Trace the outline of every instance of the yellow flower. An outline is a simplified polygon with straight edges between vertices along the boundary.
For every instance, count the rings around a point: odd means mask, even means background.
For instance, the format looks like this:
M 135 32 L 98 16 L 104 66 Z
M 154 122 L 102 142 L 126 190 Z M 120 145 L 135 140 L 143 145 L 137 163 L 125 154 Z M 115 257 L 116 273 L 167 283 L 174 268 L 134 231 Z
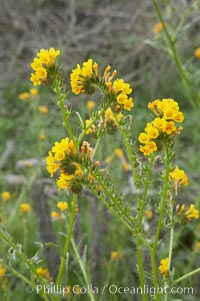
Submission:
M 194 53 L 195 57 L 198 59 L 200 59 L 200 47 L 196 49 Z
M 105 164 L 108 165 L 113 159 L 113 157 L 112 156 L 108 156 L 105 160 Z
M 71 187 L 71 181 L 74 177 L 73 174 L 69 175 L 65 174 L 61 174 L 59 178 L 56 181 L 57 186 L 59 190 L 62 189 L 69 189 L 70 191 Z
M 150 139 L 156 139 L 158 137 L 159 133 L 158 129 L 151 124 L 147 124 L 147 128 L 146 126 L 145 131 Z
M 85 119 L 85 124 L 86 128 L 88 128 L 86 131 L 87 136 L 88 134 L 92 134 L 96 129 L 96 127 L 93 123 L 92 125 L 92 119 L 87 119 L 86 121 Z
M 122 167 L 125 172 L 126 172 L 132 169 L 131 168 L 131 167 L 129 163 L 125 160 L 124 162 L 123 160 Z
M 112 73 L 110 72 L 111 68 L 109 65 L 105 69 L 102 77 L 99 76 L 98 64 L 91 59 L 88 59 L 88 61 L 83 63 L 82 68 L 78 63 L 76 68 L 72 70 L 70 77 L 70 82 L 73 93 L 77 95 L 81 93 L 88 94 L 93 94 L 95 91 L 95 86 L 98 82 L 100 86 L 106 87 L 107 93 L 113 96 L 112 99 L 118 103 L 121 110 L 122 106 L 126 110 L 130 111 L 134 105 L 132 97 L 128 98 L 128 95 L 132 93 L 132 89 L 128 83 L 125 83 L 123 79 L 118 79 L 112 82 L 114 76 L 116 76 L 117 72 L 115 69 Z M 90 104 L 88 104 L 89 108 L 90 110 Z M 93 108 L 93 104 L 92 105 Z
M 30 81 L 33 82 L 33 85 L 36 86 L 40 85 L 41 83 L 40 79 L 38 75 L 34 73 L 31 73 Z
M 163 115 L 164 119 L 168 120 L 169 119 L 173 119 L 176 112 L 172 109 L 174 108 L 169 107 L 167 108 L 166 108 L 164 112 L 164 117 Z
M 130 84 L 126 83 L 124 83 L 122 89 L 122 93 L 124 93 L 128 95 L 132 93 L 132 87 L 131 89 Z
M 174 116 L 173 120 L 176 122 L 183 122 L 184 118 L 184 116 L 182 112 L 177 112 Z
M 166 276 L 167 274 L 168 276 L 169 271 L 168 270 L 169 258 L 165 258 L 164 260 L 163 258 L 160 262 L 159 270 L 161 274 Z
M 55 50 L 53 47 L 49 49 L 49 54 L 48 52 L 49 56 L 49 66 L 50 66 L 54 65 L 55 61 L 56 58 L 58 58 L 56 57 L 60 55 L 60 50 Z
M 88 84 L 86 89 L 85 84 L 89 80 L 93 78 L 94 75 L 96 79 L 96 71 L 97 65 L 95 62 L 95 70 L 93 70 L 93 61 L 92 59 L 88 59 L 88 61 L 83 63 L 83 65 L 82 69 L 78 63 L 76 68 L 72 70 L 72 72 L 70 76 L 70 82 L 72 90 L 72 92 L 76 95 L 81 93 L 85 93 L 92 94 L 95 90 L 95 88 L 93 86 L 89 85 Z
M 169 178 L 172 182 L 173 179 L 175 188 L 175 192 L 177 195 L 178 187 L 181 185 L 187 186 L 188 184 L 188 179 L 184 171 L 185 170 L 181 170 L 177 167 L 179 166 L 176 166 L 173 171 L 169 173 Z
M 89 110 L 93 110 L 95 108 L 96 104 L 94 101 L 91 100 L 87 102 L 87 109 Z
M 159 99 L 157 99 L 152 102 L 148 104 L 148 108 L 156 115 L 158 115 L 159 111 L 158 113 L 158 104 L 162 101 Z
M 57 203 L 57 207 L 62 211 L 64 212 L 65 211 L 68 209 L 68 203 L 67 202 L 63 202 L 61 201 Z
M 52 278 L 47 268 L 42 267 L 38 267 L 36 270 L 38 274 L 39 274 L 43 277 L 47 279 L 48 281 L 52 281 Z
M 111 260 L 113 260 L 113 261 L 121 259 L 123 255 L 121 251 L 112 251 L 110 255 Z
M 42 142 L 43 141 L 46 139 L 46 135 L 44 134 L 40 134 L 39 138 Z
M 82 188 L 81 182 L 82 178 L 84 178 L 86 171 L 82 169 L 82 165 L 86 162 L 91 163 L 93 156 L 93 150 L 90 145 L 87 141 L 83 141 L 77 153 L 76 147 L 73 140 L 68 139 L 70 138 L 65 138 L 60 141 L 55 143 L 48 155 L 46 161 L 47 169 L 52 177 L 57 170 L 58 172 L 58 177 L 56 181 L 58 190 L 63 189 L 67 189 L 71 192 L 75 193 L 79 193 Z
M 154 24 L 153 29 L 154 34 L 158 34 L 163 31 L 163 24 L 161 22 L 157 22 L 159 23 Z M 165 21 L 165 26 L 167 26 L 167 24 Z
M 147 142 L 144 146 L 140 146 L 140 151 L 143 152 L 144 155 L 147 156 L 151 154 L 152 153 L 157 151 L 157 146 L 155 142 L 151 141 Z
M 122 93 L 118 95 L 117 98 L 117 103 L 119 104 L 123 104 L 127 102 L 128 98 L 128 96 L 126 94 Z
M 1 197 L 4 202 L 8 201 L 11 197 L 11 193 L 7 191 L 5 191 L 1 193 Z
M 49 66 L 50 62 L 49 54 L 47 50 L 43 49 L 42 50 L 41 48 L 39 53 L 37 53 L 38 58 L 39 56 L 39 62 L 40 60 L 41 64 L 43 64 L 47 66 Z M 36 71 L 38 69 L 37 67 Z
M 32 88 L 31 90 L 30 88 L 30 94 L 34 96 L 38 95 L 39 93 L 38 89 L 36 89 Z
M 98 78 L 99 74 L 98 64 L 95 62 L 94 61 L 93 67 L 95 74 L 96 78 Z
M 174 121 L 168 121 L 170 122 L 166 122 L 165 128 L 163 128 L 163 132 L 165 132 L 169 135 L 175 132 L 176 132 L 176 127 Z
M 20 94 L 19 94 L 18 98 L 21 100 L 25 100 L 30 98 L 30 94 L 28 92 L 24 92 Z
M 34 58 L 33 62 L 31 64 L 31 68 L 35 71 L 39 68 L 43 67 L 42 66 L 42 63 L 40 59 L 38 58 Z
M 122 150 L 120 148 L 116 148 L 114 151 L 115 155 L 119 158 L 121 159 L 124 158 L 124 154 Z
M 2 266 L 0 264 L 0 278 L 4 276 L 6 272 L 6 269 Z
M 46 158 L 46 167 L 48 171 L 49 172 L 51 177 L 52 177 L 55 172 L 60 168 L 61 164 L 55 161 L 55 157 L 54 156 L 50 151 L 48 155 Z
M 36 72 L 36 77 L 37 75 L 40 79 L 45 80 L 47 77 L 47 72 L 45 68 L 41 67 L 37 69 Z
M 42 82 L 46 82 L 47 80 L 47 76 L 49 71 L 49 67 L 53 66 L 55 62 L 56 57 L 59 55 L 60 55 L 60 50 L 56 50 L 53 48 L 48 49 L 50 50 L 43 49 L 42 48 L 38 54 L 37 52 L 37 58 L 36 56 L 31 64 L 31 68 L 36 72 L 31 74 L 31 78 L 30 79 L 33 83 L 36 86 L 40 85 L 42 80 Z
M 31 211 L 31 207 L 30 204 L 26 203 L 22 203 L 19 208 L 19 211 L 22 213 L 27 213 Z
M 52 211 L 51 214 L 52 219 L 57 220 L 61 220 L 62 218 L 62 216 L 60 215 L 61 214 L 55 211 Z
M 166 126 L 166 120 L 164 118 L 160 118 L 158 117 L 154 119 L 152 123 L 154 127 L 155 127 L 160 131 L 162 131 Z
M 190 221 L 192 218 L 197 219 L 199 218 L 199 212 L 196 208 L 195 210 L 194 204 L 190 204 L 190 206 L 188 210 L 186 211 L 184 215 L 187 220 Z
M 140 134 L 138 138 L 139 142 L 143 144 L 145 144 L 149 142 L 149 136 L 145 133 L 140 133 Z
M 149 218 L 149 220 L 152 219 L 153 215 L 153 212 L 150 210 L 145 210 L 145 212 L 144 213 L 148 220 Z
M 126 99 L 124 103 L 124 108 L 125 110 L 130 111 L 133 106 L 134 108 L 134 104 L 133 99 L 131 96 L 130 98 Z
M 49 110 L 47 106 L 39 106 L 39 109 L 40 113 L 45 114 L 46 114 L 50 111 Z
M 115 94 L 116 94 L 121 91 L 122 91 L 124 84 L 124 80 L 122 79 L 116 79 L 113 83 L 113 89 Z

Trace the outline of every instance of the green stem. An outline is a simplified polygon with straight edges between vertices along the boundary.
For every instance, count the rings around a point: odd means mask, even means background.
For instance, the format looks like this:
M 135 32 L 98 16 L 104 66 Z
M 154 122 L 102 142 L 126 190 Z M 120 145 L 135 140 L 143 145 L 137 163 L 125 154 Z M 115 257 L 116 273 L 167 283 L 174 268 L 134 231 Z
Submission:
M 140 238 L 138 236 L 137 238 L 137 255 L 138 267 L 138 271 L 139 275 L 140 285 L 142 289 L 142 296 L 144 301 L 148 301 L 147 295 L 144 293 L 145 283 L 144 273 L 143 262 L 142 246 L 141 242 L 142 243 Z
M 101 137 L 99 137 L 96 143 L 93 153 L 93 158 L 95 155 L 101 140 Z
M 141 231 L 142 226 L 142 222 L 144 211 L 144 209 L 146 205 L 147 195 L 150 179 L 151 172 L 154 160 L 154 156 L 151 156 L 150 160 L 146 177 L 145 185 L 144 190 L 143 197 L 139 203 L 139 212 L 138 219 L 139 231 Z M 142 247 L 140 238 L 137 237 L 137 252 L 138 264 L 138 268 L 139 274 L 140 284 L 142 288 L 142 292 L 144 291 L 145 285 L 144 271 L 143 264 L 143 260 Z M 145 294 L 141 294 L 143 295 L 143 300 L 146 301 L 148 300 L 146 295 Z
M 171 262 L 172 258 L 173 247 L 174 235 L 174 230 L 173 215 L 173 202 L 171 202 L 170 211 L 170 219 L 171 223 L 170 234 L 169 252 L 168 259 L 169 257 L 168 266 L 168 270 L 170 271 Z
M 161 300 L 159 295 L 157 293 L 158 283 L 157 272 L 157 268 L 156 257 L 155 250 L 153 249 L 151 249 L 150 253 L 151 257 L 152 273 L 153 282 L 155 290 L 156 290 L 155 299 L 156 301 L 160 301 Z
M 86 286 L 89 286 L 89 281 L 87 273 L 85 269 L 85 267 L 81 259 L 80 255 L 78 251 L 74 240 L 72 236 L 71 240 L 71 244 L 73 248 L 75 255 L 76 258 L 78 262 L 83 275 Z M 88 294 L 90 298 L 91 301 L 95 301 L 93 294 L 90 290 L 89 290 Z
M 59 99 L 59 106 L 61 109 L 63 115 L 63 119 L 68 132 L 69 138 L 74 141 L 75 144 L 75 142 L 74 135 L 71 128 L 69 121 L 69 113 L 67 112 L 65 106 L 64 108 L 64 104 L 62 96 L 59 95 L 61 94 L 57 94 Z
M 165 148 L 165 169 L 166 167 L 164 182 L 163 191 L 162 202 L 161 200 L 160 214 L 156 232 L 151 252 L 151 256 L 152 270 L 154 286 L 155 287 L 157 288 L 158 285 L 157 274 L 156 254 L 159 238 L 163 223 L 163 219 L 167 201 L 167 194 L 169 185 L 170 159 L 168 147 L 167 143 L 166 142 L 164 146 Z M 156 300 L 159 301 L 161 300 L 159 295 L 156 292 Z
M 161 23 L 162 23 L 163 29 L 169 43 L 173 56 L 175 62 L 183 82 L 185 86 L 187 95 L 191 105 L 195 110 L 199 105 L 200 107 L 200 96 L 198 92 L 194 87 L 193 83 L 190 81 L 185 71 L 184 70 L 183 65 L 176 49 L 174 41 L 171 37 L 167 28 L 165 22 L 163 18 L 162 13 L 159 6 L 157 2 L 157 0 L 152 0 L 153 4 Z M 190 95 L 189 90 L 192 89 L 193 93 L 193 96 Z M 198 103 L 195 103 L 193 99 L 193 97 L 194 95 L 194 98 L 198 100 Z
M 67 95 L 66 93 L 62 93 L 62 88 L 61 84 L 57 78 L 58 77 L 54 77 L 53 80 L 53 90 L 56 94 L 58 98 L 58 105 L 61 109 L 63 115 L 63 119 L 68 132 L 69 138 L 74 141 L 75 146 L 76 145 L 74 135 L 69 122 L 69 115 L 70 115 L 69 111 L 67 111 L 64 105 L 64 100 L 66 99 Z
M 120 125 L 115 115 L 114 116 L 120 131 L 122 135 L 123 140 L 126 150 L 129 161 L 131 166 L 132 174 L 133 176 L 136 189 L 137 191 L 139 187 L 139 181 L 137 172 L 135 166 L 135 155 L 133 153 L 133 148 L 130 142 L 130 140 L 128 136 L 127 137 L 127 133 L 123 126 Z
M 71 213 L 69 223 L 69 227 L 65 243 L 62 257 L 61 258 L 60 267 L 59 265 L 59 270 L 56 282 L 57 285 L 61 285 L 64 271 L 65 266 L 66 254 L 68 250 L 70 243 L 71 238 L 73 229 L 75 215 L 75 211 L 77 199 L 77 195 L 75 193 L 73 196 L 73 204 L 71 209 Z
M 200 272 L 200 267 L 190 272 L 179 278 L 174 281 L 174 285 L 176 283 L 182 282 L 180 281 L 184 280 L 189 277 L 195 275 L 195 274 Z
M 147 200 L 147 196 L 150 180 L 151 172 L 153 165 L 154 160 L 154 156 L 153 154 L 150 158 L 148 169 L 147 171 L 145 185 L 144 190 L 143 197 L 140 203 L 141 203 L 139 207 L 139 229 L 141 229 L 142 225 L 142 221 L 144 213 L 144 209 L 146 205 Z
M 165 144 L 165 165 L 166 169 L 164 181 L 163 193 L 160 210 L 160 214 L 158 224 L 154 241 L 153 246 L 155 249 L 157 246 L 160 234 L 162 228 L 162 224 L 165 210 L 167 199 L 167 195 L 169 184 L 169 174 L 170 170 L 169 161 L 169 153 L 168 146 L 169 145 Z

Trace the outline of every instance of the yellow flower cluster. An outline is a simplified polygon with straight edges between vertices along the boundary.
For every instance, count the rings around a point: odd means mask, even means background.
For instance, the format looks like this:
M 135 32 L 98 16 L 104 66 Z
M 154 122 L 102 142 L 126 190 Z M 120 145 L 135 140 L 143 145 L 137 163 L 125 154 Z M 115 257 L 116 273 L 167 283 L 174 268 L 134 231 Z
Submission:
M 68 138 L 64 138 L 59 142 L 55 142 L 55 145 L 53 146 L 46 159 L 47 169 L 51 176 L 52 177 L 58 170 L 59 174 L 59 177 L 56 182 L 59 190 L 62 189 L 67 189 L 72 192 L 77 193 L 81 191 L 82 187 L 80 182 L 84 175 L 81 165 L 77 162 L 84 158 L 91 161 L 93 151 L 88 142 L 84 141 L 80 148 L 82 153 L 78 153 L 76 149 L 73 141 Z
M 167 274 L 168 276 L 169 271 L 168 270 L 169 258 L 165 258 L 164 260 L 163 258 L 160 262 L 159 270 L 161 274 L 166 276 Z
M 18 98 L 22 101 L 29 99 L 38 95 L 39 91 L 36 89 L 30 89 L 29 92 L 24 92 L 18 95 Z
M 81 69 L 81 67 L 78 63 L 76 68 L 72 70 L 72 72 L 70 76 L 70 80 L 72 91 L 75 95 L 77 95 L 81 93 L 88 94 L 90 94 L 94 92 L 94 89 L 90 90 L 88 90 L 88 88 L 92 89 L 91 88 L 89 84 L 89 80 L 92 79 L 94 78 L 92 77 L 98 77 L 98 66 L 92 59 L 88 59 L 88 61 L 83 63 L 83 67 Z
M 7 202 L 11 197 L 11 193 L 9 191 L 5 191 L 1 193 L 1 199 L 4 201 L 2 202 Z
M 31 207 L 30 204 L 26 203 L 22 203 L 19 208 L 19 211 L 22 213 L 27 213 L 31 211 Z
M 57 203 L 57 207 L 61 212 L 65 212 L 68 208 L 68 203 L 66 202 L 60 201 Z M 53 220 L 57 220 L 61 221 L 63 219 L 63 215 L 61 215 L 61 213 L 56 212 L 58 211 L 52 211 L 51 214 L 51 216 Z
M 34 59 L 32 63 L 31 62 L 31 67 L 35 72 L 36 73 L 31 73 L 30 81 L 33 82 L 34 86 L 37 86 L 41 84 L 41 82 L 47 83 L 47 77 L 49 68 L 53 66 L 55 62 L 56 57 L 60 55 L 60 50 L 55 50 L 54 48 L 50 48 L 49 50 L 44 49 L 40 49 L 40 51 Z
M 181 170 L 177 167 L 179 166 L 176 166 L 173 171 L 172 170 L 169 174 L 169 179 L 172 181 L 174 181 L 175 194 L 177 194 L 178 190 L 178 187 L 181 185 L 187 186 L 188 184 L 188 179 L 184 171 L 185 170 Z
M 116 96 L 118 106 L 122 106 L 125 110 L 130 111 L 131 109 L 134 105 L 132 97 L 128 97 L 130 96 L 128 95 L 132 93 L 132 89 L 128 83 L 125 83 L 123 79 L 117 79 L 113 82 L 113 85 L 111 85 L 112 84 L 110 81 L 107 83 L 111 83 L 110 86 L 112 87 L 112 90 L 111 90 Z
M 97 127 L 96 125 L 92 123 L 92 119 L 91 118 L 86 120 L 85 123 L 87 129 L 86 134 L 95 134 L 97 131 L 102 129 L 102 128 L 106 129 L 108 134 L 111 134 L 116 130 L 117 126 L 117 122 L 121 120 L 123 116 L 123 115 L 120 111 L 115 117 L 113 112 L 111 108 L 108 108 L 104 113 L 104 119 L 101 115 L 99 118 L 99 121 Z
M 83 63 L 82 69 L 78 63 L 76 68 L 72 70 L 70 77 L 71 88 L 73 93 L 77 95 L 81 93 L 87 94 L 91 94 L 95 92 L 95 85 L 100 87 L 107 91 L 108 94 L 112 95 L 112 99 L 115 101 L 115 105 L 117 105 L 118 109 L 123 108 L 129 112 L 134 105 L 132 97 L 128 97 L 132 93 L 132 89 L 128 83 L 125 83 L 123 79 L 116 79 L 113 83 L 113 78 L 116 76 L 117 72 L 115 69 L 112 73 L 110 73 L 111 67 L 107 66 L 104 71 L 102 77 L 99 76 L 99 71 L 98 64 L 91 59 L 88 59 L 88 61 Z
M 61 201 L 57 203 L 57 207 L 63 212 L 67 210 L 68 208 L 68 203 L 67 202 L 63 202 Z
M 183 127 L 176 128 L 176 122 L 179 123 L 183 121 L 184 117 L 183 113 L 179 111 L 179 106 L 177 102 L 172 99 L 164 99 L 160 100 L 158 99 L 148 104 L 148 108 L 152 111 L 155 116 L 154 120 L 146 125 L 145 132 L 141 132 L 138 139 L 140 143 L 144 144 L 144 146 L 140 146 L 140 151 L 144 153 L 146 156 L 152 153 L 157 151 L 157 141 L 161 141 L 162 137 L 170 136 L 174 136 L 180 133 Z

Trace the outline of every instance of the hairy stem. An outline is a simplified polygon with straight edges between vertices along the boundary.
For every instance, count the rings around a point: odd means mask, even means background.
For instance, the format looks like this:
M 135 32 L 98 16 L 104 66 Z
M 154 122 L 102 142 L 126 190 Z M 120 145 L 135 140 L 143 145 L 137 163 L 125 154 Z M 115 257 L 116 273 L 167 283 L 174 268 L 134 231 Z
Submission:
M 154 287 L 157 288 L 158 284 L 157 275 L 156 253 L 158 244 L 159 238 L 163 223 L 163 219 L 167 201 L 167 195 L 169 184 L 169 176 L 170 168 L 169 163 L 170 165 L 170 159 L 168 147 L 167 143 L 166 142 L 164 146 L 165 148 L 165 173 L 163 191 L 162 198 L 160 208 L 160 214 L 159 218 L 156 232 L 151 251 L 152 274 L 153 276 Z M 156 301 L 160 301 L 161 300 L 159 295 L 156 292 Z
M 77 199 L 77 195 L 75 193 L 73 196 L 73 202 L 71 210 L 70 218 L 69 222 L 69 226 L 67 235 L 63 251 L 63 255 L 62 255 L 60 264 L 57 278 L 56 283 L 57 285 L 61 285 L 64 272 L 65 266 L 66 254 L 69 248 L 70 242 L 72 235 L 73 228 L 75 215 L 75 211 Z

